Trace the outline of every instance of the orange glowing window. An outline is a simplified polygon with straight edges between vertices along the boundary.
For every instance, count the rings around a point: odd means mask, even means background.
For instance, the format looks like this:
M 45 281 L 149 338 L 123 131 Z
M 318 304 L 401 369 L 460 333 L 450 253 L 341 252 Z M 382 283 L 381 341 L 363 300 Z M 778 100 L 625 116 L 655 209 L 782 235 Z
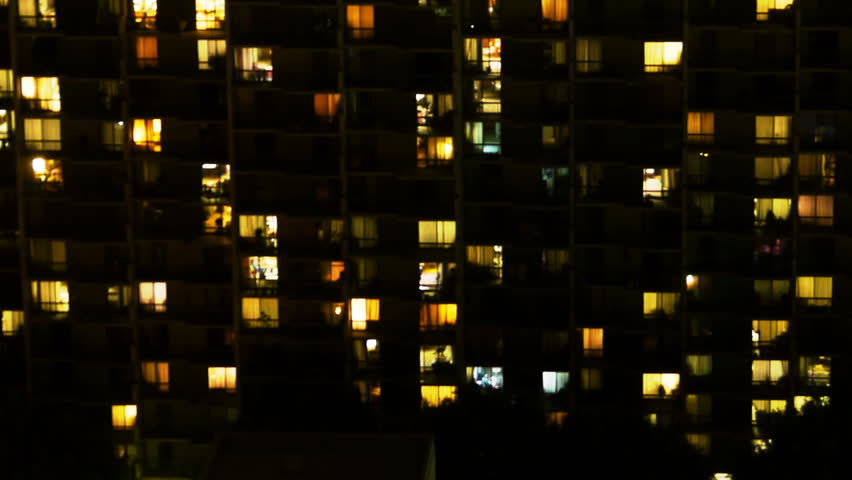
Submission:
M 157 152 L 161 152 L 161 143 L 162 123 L 161 119 L 133 119 L 133 142 L 137 150 Z
M 602 328 L 582 328 L 583 346 L 583 355 L 586 357 L 598 357 L 602 356 L 603 350 L 603 342 L 604 332 Z
M 691 143 L 712 143 L 714 138 L 714 114 L 711 112 L 688 112 L 688 141 Z
M 129 430 L 133 428 L 135 424 L 137 413 L 137 405 L 112 405 L 112 425 L 115 430 Z
M 325 266 L 325 271 L 323 277 L 325 282 L 336 282 L 340 280 L 341 275 L 345 269 L 344 262 L 340 261 L 334 261 L 328 262 Z
M 314 112 L 316 116 L 326 121 L 332 121 L 337 114 L 340 100 L 340 94 L 314 94 Z
M 139 69 L 154 68 L 158 66 L 158 42 L 157 37 L 148 35 L 150 36 L 138 36 L 136 42 L 137 65 Z
M 371 5 L 348 5 L 346 10 L 347 18 L 347 25 L 350 38 L 358 40 L 365 40 L 374 38 L 374 7 Z
M 167 362 L 142 362 L 142 375 L 145 382 L 156 387 L 155 388 L 162 392 L 169 392 L 169 367 Z
M 230 392 L 236 391 L 236 367 L 208 367 L 208 388 L 211 390 L 224 390 Z
M 568 0 L 541 0 L 542 19 L 551 22 L 565 22 L 568 18 Z
M 368 322 L 378 321 L 380 313 L 380 299 L 354 298 L 350 300 L 350 306 L 349 315 L 353 330 L 366 330 Z
M 154 312 L 166 312 L 167 286 L 166 282 L 140 282 L 139 287 L 139 303 L 143 309 Z

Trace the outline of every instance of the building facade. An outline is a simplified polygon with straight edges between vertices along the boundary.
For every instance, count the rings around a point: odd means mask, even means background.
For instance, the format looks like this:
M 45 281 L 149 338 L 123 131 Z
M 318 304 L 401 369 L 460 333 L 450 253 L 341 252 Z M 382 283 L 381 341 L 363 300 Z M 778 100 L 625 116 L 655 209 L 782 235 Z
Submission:
M 844 354 L 852 258 L 843 254 L 852 226 L 852 174 L 847 166 L 852 128 L 852 4 L 842 0 L 392 0 L 371 3 L 325 0 L 0 0 L 4 32 L 0 45 L 0 306 L 3 316 L 0 361 L 8 408 L 27 424 L 27 442 L 51 453 L 61 444 L 67 455 L 41 462 L 37 470 L 118 468 L 138 478 L 194 478 L 217 433 L 235 428 L 333 429 L 367 417 L 403 427 L 422 410 L 457 401 L 464 385 L 503 390 L 556 424 L 585 405 L 638 409 L 653 424 L 674 425 L 721 468 L 769 443 L 759 425 L 773 411 L 794 414 L 811 400 L 845 402 L 847 358 Z

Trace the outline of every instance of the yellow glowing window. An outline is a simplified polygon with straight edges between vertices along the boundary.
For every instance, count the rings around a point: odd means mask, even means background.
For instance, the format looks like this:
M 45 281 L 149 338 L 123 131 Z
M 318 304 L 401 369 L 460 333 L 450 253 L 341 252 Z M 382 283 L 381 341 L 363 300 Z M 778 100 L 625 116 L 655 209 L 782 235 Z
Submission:
M 796 287 L 796 296 L 805 306 L 824 307 L 831 306 L 832 302 L 833 279 L 830 277 L 801 276 L 797 278 Z
M 372 39 L 375 33 L 374 28 L 374 7 L 371 5 L 347 5 L 346 14 L 347 28 L 351 39 L 361 40 Z
M 671 315 L 676 312 L 679 294 L 666 292 L 643 292 L 643 311 L 645 315 L 658 315 L 662 314 L 667 315 Z
M 545 371 L 542 374 L 542 384 L 544 393 L 554 394 L 558 393 L 567 387 L 569 379 L 569 372 Z
M 645 72 L 668 72 L 673 70 L 681 64 L 681 57 L 683 45 L 682 42 L 645 42 L 644 46 L 645 62 Z
M 277 298 L 247 298 L 242 298 L 242 316 L 245 326 L 252 328 L 276 328 L 279 324 L 279 311 Z
M 377 220 L 375 217 L 353 216 L 350 224 L 352 236 L 357 246 L 363 248 L 375 247 L 378 243 L 379 236 L 377 226 Z
M 601 357 L 603 354 L 603 348 L 604 330 L 601 328 L 582 328 L 583 350 L 583 357 Z
M 147 36 L 137 36 L 136 43 L 137 67 L 141 69 L 157 67 L 159 63 L 158 56 L 158 39 L 154 36 L 149 35 Z
M 21 77 L 21 93 L 29 108 L 33 110 L 37 110 L 57 112 L 61 111 L 61 98 L 58 77 Z
M 50 151 L 61 150 L 61 124 L 59 119 L 28 118 L 24 120 L 24 129 L 26 148 L 33 150 L 41 150 Z
M 146 151 L 161 152 L 162 119 L 133 119 L 133 141 L 136 149 Z
M 224 69 L 224 59 L 226 55 L 227 45 L 226 40 L 197 40 L 198 60 L 198 66 L 199 70 L 211 70 L 217 67 L 216 61 L 220 62 L 218 66 L 220 69 Z
M 784 177 L 790 173 L 791 158 L 787 157 L 755 157 L 755 180 L 760 184 L 770 184 Z
M 487 280 L 496 283 L 502 283 L 503 263 L 503 249 L 502 245 L 494 245 L 492 246 L 467 246 L 466 253 L 467 263 L 472 267 L 470 274 L 473 280 Z
M 143 309 L 153 312 L 166 312 L 167 290 L 167 286 L 166 282 L 139 282 L 139 302 Z
M 421 385 L 421 394 L 423 405 L 426 407 L 437 407 L 445 403 L 451 403 L 455 401 L 456 397 L 456 386 Z
M 687 355 L 686 362 L 690 374 L 694 376 L 705 376 L 711 374 L 712 370 L 712 356 L 708 355 Z
M 157 10 L 157 0 L 133 0 L 133 8 L 135 21 L 140 28 L 147 29 L 155 29 Z
M 578 38 L 576 41 L 576 71 L 583 73 L 591 73 L 600 71 L 602 67 L 602 43 L 600 39 Z
M 755 116 L 755 140 L 757 144 L 763 144 L 786 145 L 790 143 L 792 119 L 792 116 Z
M 541 0 L 542 19 L 549 22 L 565 22 L 568 18 L 568 0 Z
M 759 21 L 765 21 L 769 19 L 770 11 L 773 10 L 781 10 L 791 8 L 795 0 L 757 0 L 756 11 L 756 19 Z
M 764 344 L 769 344 L 773 342 L 780 336 L 787 333 L 789 326 L 789 322 L 785 320 L 752 320 L 752 340 L 755 345 Z
M 714 114 L 710 112 L 688 112 L 688 117 L 687 121 L 688 125 L 688 141 L 691 143 L 713 143 L 714 137 Z
M 759 419 L 765 415 L 772 414 L 781 414 L 785 413 L 787 405 L 787 400 L 756 399 L 752 401 L 752 423 L 757 424 Z
M 113 405 L 111 409 L 112 413 L 112 425 L 114 430 L 129 430 L 133 428 L 135 424 L 137 413 L 137 405 Z
M 453 137 L 431 137 L 417 136 L 417 168 L 423 168 L 449 165 L 453 157 Z
M 804 195 L 799 197 L 798 208 L 799 219 L 802 224 L 809 225 L 828 227 L 833 225 L 834 197 L 829 195 Z
M 784 360 L 754 360 L 752 363 L 752 379 L 753 383 L 776 383 L 778 380 L 787 375 L 788 369 L 788 361 Z
M 56 17 L 55 0 L 18 0 L 18 15 L 22 26 L 32 28 L 55 28 L 56 24 Z
M 225 390 L 229 392 L 233 392 L 236 391 L 236 367 L 208 367 L 208 388 L 211 390 Z
M 271 82 L 273 78 L 272 48 L 244 47 L 239 47 L 235 49 L 235 69 L 237 70 L 240 80 L 259 82 Z
M 142 376 L 145 382 L 156 387 L 160 392 L 169 392 L 169 367 L 167 362 L 142 362 L 141 366 L 142 372 Z
M 248 238 L 277 238 L 278 220 L 276 216 L 254 215 L 240 215 L 240 227 L 239 232 L 241 237 Z
M 457 310 L 457 304 L 420 304 L 420 327 L 421 331 L 435 330 L 453 326 L 456 324 Z
M 340 261 L 332 261 L 330 262 L 324 262 L 323 267 L 323 280 L 326 282 L 335 282 L 339 281 L 343 272 L 345 268 L 344 262 Z
M 10 133 L 14 123 L 13 112 L 4 109 L 0 109 L 0 149 L 5 149 L 10 147 Z M 0 96 L 1 98 L 4 92 L 0 91 Z M 29 144 L 27 148 L 30 148 Z
M 223 28 L 223 23 L 225 19 L 225 0 L 196 0 L 196 30 L 218 30 Z
M 315 116 L 325 121 L 331 122 L 338 113 L 340 98 L 340 94 L 314 94 L 314 112 Z
M 354 298 L 350 300 L 349 313 L 351 324 L 353 330 L 365 330 L 367 327 L 367 322 L 371 322 L 378 321 L 380 317 L 380 299 Z
M 674 392 L 679 387 L 680 375 L 676 373 L 645 373 L 643 376 L 643 395 L 646 397 L 658 397 L 667 398 L 672 397 Z
M 31 284 L 33 302 L 37 308 L 43 311 L 54 312 L 68 312 L 70 301 L 68 286 L 67 282 L 61 281 L 32 281 Z
M 830 386 L 831 368 L 831 358 L 827 356 L 809 356 L 807 357 L 800 357 L 799 362 L 799 374 L 805 384 L 826 387 Z
M 497 114 L 501 113 L 501 102 L 502 80 L 473 80 L 473 96 L 474 106 L 476 113 L 493 114 Z
M 32 160 L 31 164 L 33 176 L 33 180 L 38 183 L 46 184 L 49 191 L 53 186 L 58 190 L 63 183 L 63 170 L 61 161 L 52 159 L 46 159 L 42 157 L 37 157 Z
M 420 247 L 428 247 L 451 248 L 455 242 L 456 232 L 456 228 L 455 221 L 451 220 L 442 221 L 418 221 L 419 243 Z
M 776 221 L 787 220 L 790 214 L 791 204 L 791 199 L 787 198 L 754 198 L 754 220 L 756 226 L 770 225 Z
M 453 349 L 451 345 L 430 345 L 430 346 L 420 346 L 420 368 L 421 372 L 425 372 L 432 371 L 446 367 L 453 364 Z
M 581 382 L 580 386 L 583 391 L 591 391 L 600 390 L 602 387 L 602 373 L 600 368 L 581 368 Z
M 19 331 L 23 324 L 24 318 L 22 311 L 12 311 L 4 310 L 0 315 L 0 326 L 2 326 L 2 336 L 13 336 Z
M 210 233 L 223 234 L 228 232 L 232 221 L 232 207 L 229 205 L 219 204 L 217 205 L 207 205 L 203 206 L 203 211 L 205 216 L 204 227 L 206 233 Z
M 697 452 L 703 455 L 706 455 L 710 453 L 710 435 L 702 433 L 687 433 L 686 436 L 687 443 Z
M 467 38 L 464 42 L 466 62 L 473 68 L 481 72 L 497 74 L 501 73 L 502 65 L 501 57 L 502 47 L 501 38 Z
M 645 168 L 643 171 L 643 197 L 652 202 L 666 198 L 670 195 L 671 191 L 677 187 L 677 181 L 679 173 L 679 169 L 673 168 L 662 168 L 658 169 L 652 168 Z
M 830 404 L 830 396 L 821 396 L 817 397 L 809 396 L 800 396 L 796 395 L 798 396 L 794 396 L 794 408 L 797 414 L 801 415 L 808 404 L 813 404 L 827 406 Z

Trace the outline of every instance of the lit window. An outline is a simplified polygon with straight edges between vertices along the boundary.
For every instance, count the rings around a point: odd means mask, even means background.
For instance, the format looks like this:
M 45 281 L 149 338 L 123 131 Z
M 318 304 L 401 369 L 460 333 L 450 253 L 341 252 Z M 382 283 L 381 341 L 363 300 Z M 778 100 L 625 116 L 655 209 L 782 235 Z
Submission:
M 767 306 L 772 306 L 777 305 L 783 302 L 789 294 L 790 286 L 788 280 L 754 280 L 754 292 L 760 305 Z
M 166 282 L 139 282 L 139 304 L 145 311 L 162 313 L 166 311 L 167 291 L 167 286 Z
M 819 186 L 828 187 L 834 185 L 836 168 L 836 154 L 799 154 L 799 168 L 800 182 L 804 184 L 814 182 Z
M 648 316 L 655 315 L 672 315 L 676 312 L 679 294 L 675 293 L 657 292 L 644 292 L 643 295 L 644 314 Z
M 42 185 L 44 191 L 58 191 L 62 190 L 63 182 L 63 170 L 61 161 L 53 159 L 46 159 L 42 157 L 37 157 L 32 160 L 31 164 L 34 183 Z
M 754 345 L 766 345 L 770 344 L 778 339 L 778 337 L 787 333 L 789 326 L 789 322 L 785 320 L 752 320 L 752 340 Z
M 752 451 L 756 454 L 760 454 L 767 451 L 772 444 L 772 440 L 770 439 L 754 438 L 756 439 L 752 439 Z
M 553 275 L 559 275 L 567 273 L 570 263 L 570 251 L 567 249 L 542 249 L 542 268 L 545 273 Z
M 432 133 L 432 125 L 436 120 L 446 116 L 453 110 L 453 100 L 451 94 L 419 94 L 415 94 L 417 117 L 417 133 L 423 135 L 428 135 Z
M 380 311 L 380 303 L 379 299 L 354 298 L 350 300 L 349 315 L 353 330 L 365 330 L 367 327 L 367 322 L 379 321 Z
M 755 157 L 755 179 L 758 184 L 771 184 L 789 175 L 790 171 L 791 159 L 788 157 Z
M 377 219 L 374 217 L 353 216 L 351 219 L 351 230 L 353 239 L 358 247 L 365 248 L 374 247 L 378 245 L 378 238 Z
M 808 356 L 799 358 L 799 374 L 805 384 L 826 387 L 830 386 L 831 368 L 831 358 L 827 356 Z
M 545 371 L 542 374 L 542 383 L 544 392 L 550 394 L 555 394 L 560 392 L 567 387 L 569 379 L 569 372 Z
M 433 345 L 429 346 L 420 346 L 420 368 L 421 372 L 429 372 L 444 369 L 453 364 L 453 349 L 451 345 Z
M 483 388 L 502 389 L 503 387 L 503 371 L 502 367 L 487 367 L 475 366 L 466 368 L 468 381 L 475 383 L 478 386 Z
M 371 39 L 375 36 L 374 11 L 373 5 L 347 5 L 346 13 L 347 31 L 350 39 L 361 40 L 366 40 Z
M 66 248 L 66 242 L 62 240 L 30 239 L 30 256 L 34 266 L 45 269 L 58 272 L 62 272 L 67 270 Z
M 796 395 L 798 396 L 794 396 L 794 408 L 797 414 L 800 415 L 802 414 L 804 409 L 809 405 L 817 405 L 826 406 L 830 405 L 830 396 L 821 396 L 817 397 L 809 396 L 800 396 Z
M 594 391 L 602 389 L 602 373 L 600 368 L 582 368 L 581 373 L 580 388 L 584 391 Z
M 345 304 L 338 302 L 323 302 L 320 306 L 320 312 L 325 324 L 336 326 L 340 324 L 343 318 Z
M 786 145 L 790 144 L 790 137 L 792 120 L 792 116 L 755 116 L 755 140 L 757 144 L 763 144 Z
M 339 243 L 342 241 L 344 230 L 344 224 L 342 220 L 324 220 L 320 222 L 316 231 L 318 241 L 322 243 L 330 243 L 334 244 Z
M 378 339 L 372 338 L 366 339 L 356 339 L 353 343 L 353 353 L 356 361 L 359 368 L 368 368 L 378 366 L 378 362 L 380 358 L 380 347 Z
M 559 23 L 566 22 L 568 18 L 568 0 L 541 0 L 542 19 L 546 22 Z
M 688 274 L 685 278 L 685 282 L 687 291 L 696 291 L 699 289 L 700 281 L 700 277 L 696 275 Z
M 645 42 L 644 47 L 645 63 L 645 72 L 670 72 L 677 68 L 681 63 L 681 57 L 683 45 L 682 42 Z
M 497 74 L 501 73 L 502 64 L 501 57 L 501 38 L 467 38 L 464 41 L 466 63 L 472 68 L 480 72 Z
M 57 112 L 61 111 L 61 98 L 58 77 L 21 77 L 21 93 L 26 102 L 27 107 L 31 110 Z
M 53 151 L 61 149 L 61 125 L 59 119 L 28 118 L 24 120 L 24 128 L 26 148 L 33 150 L 40 150 Z
M 156 389 L 162 392 L 169 392 L 169 367 L 167 362 L 142 362 L 141 365 L 143 378 L 145 382 L 156 387 Z
M 131 294 L 131 290 L 129 285 L 113 285 L 107 287 L 107 304 L 111 311 L 116 311 L 123 310 L 129 306 Z
M 0 69 L 0 98 L 7 98 L 12 96 L 14 92 L 14 84 L 13 80 L 14 76 L 11 69 Z
M 788 362 L 785 360 L 754 360 L 752 363 L 752 383 L 777 383 L 779 379 L 786 376 L 788 371 Z
M 143 29 L 154 29 L 156 25 L 157 7 L 157 0 L 133 0 L 134 17 L 137 25 Z
M 417 168 L 438 167 L 449 165 L 453 157 L 453 137 L 417 136 Z
M 568 127 L 563 125 L 542 125 L 542 145 L 545 147 L 551 147 L 564 145 L 568 139 Z
M 451 278 L 455 269 L 455 263 L 421 262 L 419 264 L 420 277 L 419 280 L 419 289 L 424 297 L 434 297 L 440 294 L 440 290 L 445 286 L 444 282 Z M 451 283 L 446 286 L 452 288 Z
M 10 133 L 14 123 L 13 115 L 8 110 L 0 109 L 0 149 L 5 149 L 10 147 Z M 0 98 L 2 98 L 1 94 Z
M 568 417 L 568 412 L 562 411 L 551 411 L 546 413 L 545 421 L 548 426 L 559 427 L 563 426 Z
M 437 407 L 447 403 L 451 403 L 455 401 L 456 397 L 456 386 L 421 385 L 421 392 L 422 402 L 425 407 Z
M 316 117 L 325 122 L 333 122 L 338 113 L 338 111 L 340 100 L 340 94 L 324 93 L 314 94 L 314 113 Z
M 259 246 L 277 247 L 278 221 L 277 216 L 255 215 L 241 215 L 239 232 L 241 238 L 254 238 Z
M 37 309 L 48 312 L 68 312 L 70 300 L 68 286 L 67 282 L 61 281 L 31 281 L 32 299 Z
M 688 141 L 691 143 L 713 143 L 714 139 L 714 114 L 710 112 L 688 112 Z
M 794 0 L 757 0 L 756 11 L 756 19 L 759 21 L 765 21 L 769 19 L 770 11 L 773 10 L 780 10 L 792 8 Z
M 226 55 L 227 45 L 225 40 L 197 40 L 198 60 L 198 66 L 199 70 L 222 70 L 225 68 L 224 61 Z
M 321 263 L 322 273 L 322 278 L 324 282 L 331 283 L 338 282 L 345 268 L 344 262 L 340 261 L 328 261 Z
M 196 30 L 219 30 L 223 28 L 223 23 L 225 19 L 225 0 L 196 0 Z
M 712 356 L 708 355 L 687 355 L 686 360 L 688 370 L 692 376 L 705 376 L 711 374 L 712 370 Z
M 449 327 L 454 326 L 456 322 L 457 310 L 457 304 L 420 304 L 420 330 L 425 331 L 443 329 Z
M 256 286 L 261 287 L 274 284 L 279 279 L 278 258 L 274 256 L 250 256 L 245 258 L 243 263 L 244 275 L 244 279 L 251 280 Z
M 455 242 L 456 230 L 455 220 L 448 220 L 444 221 L 418 221 L 419 241 L 420 247 L 451 248 Z
M 602 67 L 602 43 L 600 39 L 581 38 L 577 38 L 576 43 L 576 71 L 580 73 L 590 73 L 599 72 Z
M 829 227 L 833 225 L 834 197 L 829 195 L 803 195 L 799 197 L 798 208 L 798 213 L 801 224 L 818 226 L 823 227 Z
M 587 358 L 598 357 L 603 356 L 603 346 L 604 330 L 601 328 L 582 328 L 583 350 L 583 356 Z
M 787 400 L 758 399 L 754 399 L 752 402 L 752 423 L 756 424 L 761 421 L 764 416 L 771 414 L 784 414 L 786 410 L 787 404 Z
M 250 328 L 276 328 L 279 324 L 278 298 L 242 298 L 242 317 L 245 325 Z
M 796 296 L 801 304 L 811 307 L 830 307 L 832 304 L 832 277 L 823 277 L 801 276 L 797 278 L 796 287 Z
M 106 151 L 119 152 L 123 150 L 125 138 L 124 122 L 117 122 L 112 121 L 108 122 L 103 122 L 101 132 L 102 145 Z
M 236 367 L 208 367 L 208 386 L 209 390 L 224 390 L 230 392 L 236 392 Z
M 694 448 L 697 452 L 701 454 L 706 455 L 710 453 L 710 435 L 702 433 L 690 433 L 686 435 L 687 443 Z
M 227 196 L 231 178 L 231 170 L 229 164 L 222 164 L 204 163 L 201 167 L 201 181 L 202 201 L 214 202 L 223 197 Z
M 11 311 L 5 310 L 0 313 L 0 324 L 2 327 L 2 336 L 12 336 L 18 333 L 23 324 L 24 318 L 22 311 Z
M 225 234 L 229 232 L 232 219 L 232 207 L 229 205 L 218 204 L 214 205 L 207 205 L 203 206 L 203 211 L 205 216 L 204 225 L 204 229 L 206 233 L 217 234 Z
M 491 246 L 467 246 L 467 262 L 469 267 L 471 267 L 470 275 L 473 279 L 486 280 L 497 284 L 502 283 L 503 263 L 503 249 L 502 245 L 495 245 Z
M 272 48 L 240 47 L 235 49 L 235 69 L 240 80 L 258 82 L 271 82 L 273 78 Z
M 655 397 L 668 398 L 673 396 L 674 392 L 679 387 L 680 375 L 676 373 L 645 373 L 643 376 L 643 395 L 646 397 Z
M 473 96 L 474 110 L 476 113 L 489 114 L 497 114 L 501 113 L 501 96 L 502 82 L 499 80 L 473 80 Z
M 779 221 L 784 221 L 788 219 L 791 208 L 791 199 L 787 198 L 754 198 L 754 218 L 755 226 L 770 226 L 774 225 Z
M 137 413 L 137 405 L 113 405 L 111 409 L 112 413 L 112 425 L 114 430 L 131 430 L 135 424 Z
M 688 394 L 686 397 L 686 412 L 692 422 L 703 422 L 709 420 L 712 414 L 712 396 L 708 394 Z
M 474 153 L 485 154 L 497 154 L 501 153 L 501 122 L 489 121 L 483 122 L 465 122 L 465 138 L 468 145 L 473 149 Z
M 136 42 L 137 65 L 139 69 L 154 68 L 159 66 L 158 53 L 158 39 L 154 36 L 148 35 L 137 37 Z
M 565 41 L 552 41 L 544 47 L 544 56 L 552 66 L 565 65 L 567 62 L 567 46 Z M 579 43 L 580 39 L 577 40 Z
M 161 145 L 162 123 L 162 119 L 134 119 L 132 137 L 134 144 L 136 150 L 156 152 L 160 152 L 162 148 Z
M 643 171 L 643 198 L 653 204 L 657 204 L 659 200 L 669 197 L 671 191 L 677 187 L 677 180 L 680 169 L 670 168 L 655 169 L 646 167 Z
M 56 27 L 56 17 L 55 0 L 19 0 L 18 5 L 18 14 L 21 25 L 28 28 L 37 28 L 50 29 Z
M 380 383 L 376 381 L 356 380 L 355 383 L 359 391 L 361 402 L 366 404 L 375 403 L 379 401 L 381 397 L 381 388 Z

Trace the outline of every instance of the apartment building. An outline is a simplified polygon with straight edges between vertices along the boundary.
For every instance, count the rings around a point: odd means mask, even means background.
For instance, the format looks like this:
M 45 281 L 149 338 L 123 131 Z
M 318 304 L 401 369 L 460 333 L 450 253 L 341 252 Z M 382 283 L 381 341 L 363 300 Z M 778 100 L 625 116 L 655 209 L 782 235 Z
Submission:
M 847 295 L 852 259 L 843 254 L 852 218 L 846 166 L 852 123 L 852 7 L 842 0 L 390 0 L 369 3 L 333 0 L 0 0 L 4 32 L 0 56 L 0 293 L 0 368 L 12 394 L 0 399 L 21 410 L 43 475 L 64 469 L 126 473 L 139 478 L 195 478 L 217 433 L 233 429 L 332 430 L 364 425 L 365 417 L 404 429 L 423 410 L 459 400 L 464 386 L 503 390 L 556 426 L 583 405 L 639 409 L 652 424 L 674 425 L 720 468 L 771 443 L 759 427 L 770 412 L 794 413 L 810 400 L 845 402 Z

